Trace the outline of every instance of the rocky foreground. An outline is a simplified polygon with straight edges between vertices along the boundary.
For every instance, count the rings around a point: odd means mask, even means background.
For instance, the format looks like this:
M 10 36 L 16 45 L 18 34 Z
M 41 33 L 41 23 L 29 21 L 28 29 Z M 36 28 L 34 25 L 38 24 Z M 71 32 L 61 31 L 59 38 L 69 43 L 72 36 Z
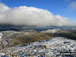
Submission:
M 16 56 L 17 57 L 17 56 L 22 57 L 26 57 L 30 56 L 31 57 L 42 57 L 40 56 L 45 57 L 51 57 L 51 56 L 55 57 L 59 56 L 57 57 L 69 57 L 67 56 L 72 57 L 76 57 L 76 41 L 74 40 L 64 38 L 60 37 L 54 37 L 56 38 L 52 38 L 48 40 L 44 40 L 36 42 L 26 44 L 13 47 L 11 47 L 0 50 L 0 56 L 3 57 L 11 57 L 12 55 L 12 57 Z

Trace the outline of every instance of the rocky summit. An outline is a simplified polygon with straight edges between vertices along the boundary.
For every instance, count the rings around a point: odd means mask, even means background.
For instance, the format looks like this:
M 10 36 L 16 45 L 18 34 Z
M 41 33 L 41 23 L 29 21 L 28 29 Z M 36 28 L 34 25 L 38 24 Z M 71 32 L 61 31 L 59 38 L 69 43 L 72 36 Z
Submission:
M 26 57 L 30 56 L 30 57 L 34 56 L 32 57 L 42 57 L 40 56 L 44 57 L 48 57 L 52 56 L 57 57 L 69 57 L 67 56 L 72 57 L 76 57 L 76 41 L 74 40 L 68 39 L 61 37 L 56 37 L 52 38 L 48 40 L 44 40 L 35 42 L 22 45 L 20 45 L 13 47 L 9 48 L 5 48 L 0 51 L 0 56 L 5 57 L 12 57 L 10 56 L 14 57 L 12 56 Z

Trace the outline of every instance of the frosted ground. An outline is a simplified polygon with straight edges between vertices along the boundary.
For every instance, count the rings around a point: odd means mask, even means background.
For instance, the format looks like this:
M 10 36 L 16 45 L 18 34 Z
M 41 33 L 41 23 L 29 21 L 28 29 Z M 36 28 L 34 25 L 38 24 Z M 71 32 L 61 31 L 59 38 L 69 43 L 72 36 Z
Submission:
M 63 56 L 68 57 L 68 56 L 72 57 L 70 56 L 76 57 L 76 41 L 74 40 L 64 38 L 60 37 L 56 37 L 48 40 L 44 40 L 40 41 L 27 44 L 26 44 L 19 46 L 8 48 L 6 48 L 0 51 L 0 56 L 7 57 L 14 56 L 27 57 L 29 56 L 32 57 L 30 56 L 39 57 L 37 56 L 42 57 L 40 56 L 45 57 L 49 57 L 51 56 L 58 57 L 56 56 L 61 57 L 65 57 Z

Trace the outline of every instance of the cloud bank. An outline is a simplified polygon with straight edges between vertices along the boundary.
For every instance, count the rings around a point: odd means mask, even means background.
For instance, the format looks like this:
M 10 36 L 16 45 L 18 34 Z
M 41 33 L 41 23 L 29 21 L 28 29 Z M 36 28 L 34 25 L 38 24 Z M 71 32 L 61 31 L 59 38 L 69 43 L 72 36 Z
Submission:
M 22 6 L 18 7 L 10 8 L 7 6 L 1 3 L 0 4 L 0 24 L 8 24 L 19 25 L 32 26 L 72 26 L 76 24 L 74 23 L 67 18 L 57 15 L 55 16 L 50 12 L 47 10 L 37 8 L 33 7 Z

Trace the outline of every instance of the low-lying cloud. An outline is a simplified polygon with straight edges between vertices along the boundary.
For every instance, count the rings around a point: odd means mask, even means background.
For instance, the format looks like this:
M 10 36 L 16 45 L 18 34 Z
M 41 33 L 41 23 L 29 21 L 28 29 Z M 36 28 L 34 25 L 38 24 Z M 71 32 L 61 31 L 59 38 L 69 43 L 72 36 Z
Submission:
M 72 26 L 76 24 L 74 23 L 67 18 L 57 15 L 55 16 L 50 12 L 47 10 L 37 8 L 33 7 L 22 6 L 18 7 L 10 8 L 7 6 L 1 3 L 0 4 L 0 24 L 10 24 L 19 25 L 32 26 Z

